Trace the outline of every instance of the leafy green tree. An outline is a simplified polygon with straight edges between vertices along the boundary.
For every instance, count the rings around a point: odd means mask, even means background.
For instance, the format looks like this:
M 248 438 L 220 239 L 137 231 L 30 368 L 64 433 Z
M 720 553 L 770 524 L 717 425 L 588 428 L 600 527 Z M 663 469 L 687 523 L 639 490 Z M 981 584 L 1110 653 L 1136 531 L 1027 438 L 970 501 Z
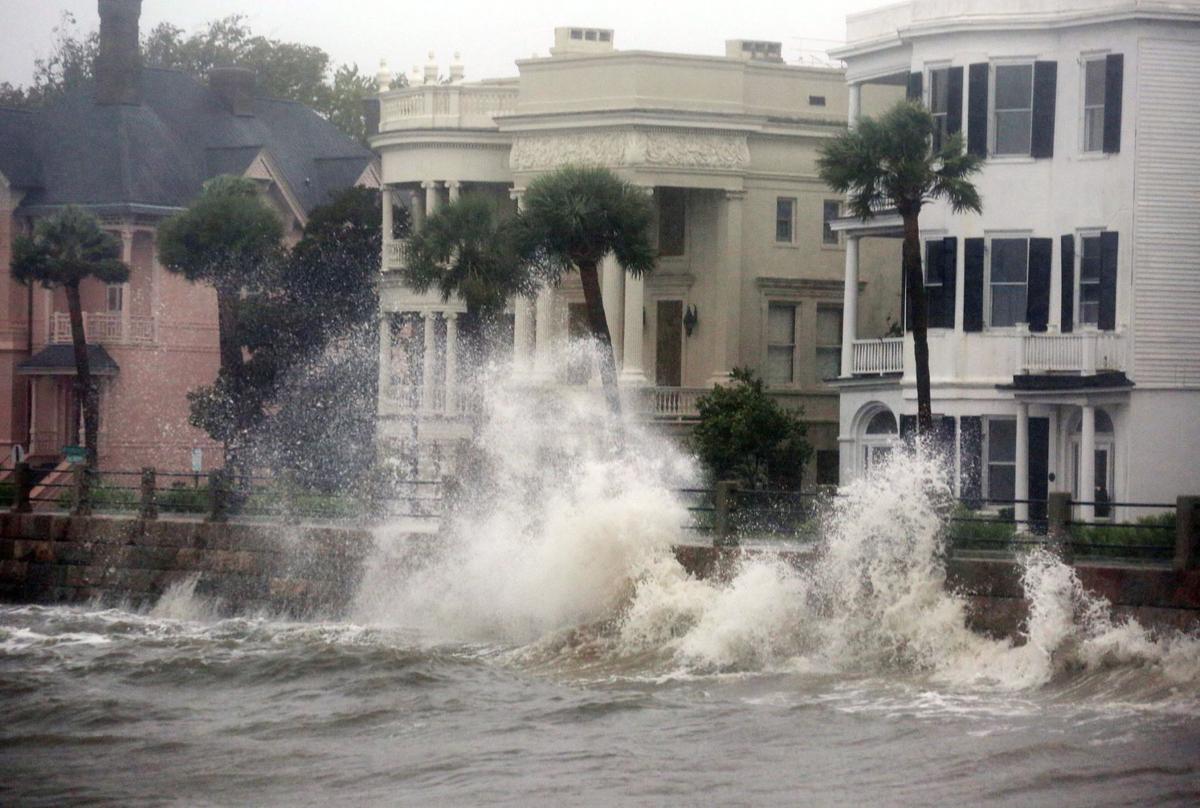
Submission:
M 469 312 L 479 320 L 484 334 L 493 336 L 509 299 L 515 296 L 531 296 L 536 293 L 537 284 L 529 268 L 520 258 L 514 236 L 514 218 L 504 218 L 493 200 L 481 195 L 469 194 L 441 208 L 427 219 L 423 228 L 409 238 L 404 275 L 406 284 L 421 294 L 435 287 L 446 300 L 456 294 L 466 303 Z
M 694 451 L 715 480 L 736 479 L 747 485 L 758 488 L 767 487 L 795 490 L 800 487 L 804 467 L 813 452 L 806 438 L 806 428 L 798 411 L 786 410 L 766 394 L 762 380 L 748 369 L 734 368 L 729 385 L 718 385 L 697 401 L 700 419 L 693 431 L 691 440 Z
M 611 337 L 601 296 L 598 266 L 611 253 L 624 270 L 636 276 L 653 271 L 656 257 L 650 234 L 653 213 L 650 201 L 642 190 L 600 167 L 567 166 L 538 177 L 527 188 L 517 233 L 520 252 L 541 278 L 556 284 L 565 273 L 578 268 L 585 300 L 590 330 L 601 347 L 600 373 L 610 409 L 619 415 L 620 403 Z
M 201 194 L 186 210 L 165 221 L 158 229 L 158 254 L 166 269 L 183 275 L 187 280 L 212 286 L 217 294 L 221 371 L 215 386 L 191 393 L 192 422 L 226 445 L 226 463 L 237 468 L 239 452 L 249 437 L 249 431 L 262 416 L 262 396 L 247 372 L 239 324 L 245 290 L 260 285 L 277 267 L 282 255 L 283 226 L 277 214 L 261 199 L 254 181 L 231 176 L 219 176 L 206 183 Z
M 877 211 L 894 206 L 903 221 L 903 269 L 907 291 L 907 308 L 911 311 L 918 395 L 918 432 L 928 434 L 933 430 L 927 333 L 928 312 L 921 258 L 919 216 L 924 204 L 945 199 L 956 213 L 982 211 L 982 199 L 969 178 L 982 168 L 982 157 L 966 153 L 961 133 L 947 138 L 940 151 L 930 149 L 935 126 L 932 116 L 921 104 L 903 101 L 877 118 L 866 117 L 821 148 L 817 164 L 821 178 L 836 192 L 848 194 L 851 213 L 865 220 L 873 217 Z
M 124 283 L 129 277 L 129 268 L 120 260 L 121 246 L 119 239 L 103 230 L 94 216 L 78 208 L 66 207 L 62 211 L 37 222 L 32 237 L 19 237 L 15 243 L 11 271 L 14 278 L 24 284 L 36 282 L 49 289 L 63 288 L 67 297 L 76 370 L 74 389 L 77 405 L 82 404 L 87 467 L 89 474 L 84 477 L 88 487 L 98 462 L 98 391 L 91 373 L 80 295 L 80 284 L 91 277 L 103 283 Z M 78 418 L 73 416 L 72 423 L 78 423 Z

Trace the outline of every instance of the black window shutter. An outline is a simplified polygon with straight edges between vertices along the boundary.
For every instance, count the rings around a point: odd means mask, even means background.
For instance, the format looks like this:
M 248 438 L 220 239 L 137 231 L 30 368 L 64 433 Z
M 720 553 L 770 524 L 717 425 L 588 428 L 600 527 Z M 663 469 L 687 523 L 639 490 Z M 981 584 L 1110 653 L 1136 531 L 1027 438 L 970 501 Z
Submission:
M 1048 486 L 1049 428 L 1049 418 L 1031 417 L 1029 421 L 1028 438 L 1028 466 L 1029 518 L 1034 523 L 1033 527 L 1038 532 L 1044 532 L 1047 512 Z
M 983 238 L 965 239 L 964 246 L 964 307 L 963 322 L 964 330 L 968 332 L 981 332 L 983 327 L 983 311 L 985 243 Z
M 919 72 L 913 72 L 909 74 L 907 89 L 907 100 L 920 103 L 923 99 L 923 74 Z
M 902 441 L 911 447 L 917 434 L 917 417 L 914 415 L 901 415 L 899 421 L 899 435 Z
M 1116 330 L 1116 303 L 1119 237 L 1117 232 L 1107 231 L 1101 234 L 1101 253 L 1100 294 L 1098 320 L 1098 327 L 1102 330 Z
M 1123 54 L 1111 54 L 1106 57 L 1106 73 L 1103 150 L 1106 153 L 1119 153 L 1121 146 L 1122 109 L 1123 97 Z
M 936 452 L 947 461 L 948 465 L 952 464 L 954 455 L 956 419 L 952 416 L 935 417 L 934 424 L 933 444 Z
M 979 507 L 982 496 L 982 477 L 981 473 L 982 463 L 982 418 L 978 416 L 963 416 L 959 418 L 960 440 L 960 496 L 972 507 Z
M 947 132 L 951 135 L 962 132 L 963 114 L 963 67 L 953 67 L 948 69 L 947 92 L 947 101 L 948 105 L 947 116 Z
M 1052 61 L 1037 61 L 1034 66 L 1031 155 L 1035 158 L 1052 158 L 1054 150 L 1057 63 Z
M 969 65 L 968 82 L 967 122 L 968 128 L 968 153 L 986 158 L 988 140 L 989 64 L 985 63 Z
M 1068 234 L 1061 237 L 1061 274 L 1062 278 L 1061 295 L 1061 333 L 1072 333 L 1074 322 L 1075 250 L 1075 235 Z
M 944 303 L 942 327 L 952 329 L 955 325 L 955 311 L 957 260 L 957 238 L 953 237 L 943 238 L 942 259 L 943 263 L 942 276 L 942 294 Z
M 942 257 L 943 243 L 940 239 L 931 239 L 925 243 L 925 277 L 927 282 L 940 283 L 943 267 L 943 261 Z M 939 328 L 943 327 L 941 323 L 943 302 L 942 287 L 926 285 L 928 320 L 928 328 Z
M 1052 252 L 1053 240 L 1048 238 L 1032 238 L 1029 244 L 1029 267 L 1027 305 L 1027 318 L 1030 332 L 1043 332 L 1047 330 L 1050 301 Z

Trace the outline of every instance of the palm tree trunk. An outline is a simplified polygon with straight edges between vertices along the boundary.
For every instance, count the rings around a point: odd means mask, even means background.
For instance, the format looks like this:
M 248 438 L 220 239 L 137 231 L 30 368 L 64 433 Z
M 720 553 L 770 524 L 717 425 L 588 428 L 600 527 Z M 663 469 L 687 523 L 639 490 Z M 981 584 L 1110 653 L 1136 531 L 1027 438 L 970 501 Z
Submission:
M 65 286 L 72 332 L 72 341 L 76 371 L 74 390 L 76 402 L 82 407 L 84 427 L 85 463 L 79 502 L 76 511 L 84 515 L 90 512 L 90 492 L 93 476 L 98 464 L 98 396 L 92 379 L 78 283 L 69 283 Z M 74 432 L 78 427 L 78 422 L 74 417 L 76 410 L 72 408 L 73 415 L 71 427 Z
M 600 344 L 600 355 L 599 359 L 601 379 L 609 409 L 615 416 L 620 416 L 621 408 L 614 355 L 611 338 L 604 310 L 598 273 L 595 262 L 580 262 L 578 266 L 591 330 L 594 337 Z
M 927 338 L 928 322 L 928 306 L 924 288 L 918 218 L 916 214 L 904 214 L 903 266 L 906 280 L 908 310 L 912 313 L 912 331 L 914 342 L 915 370 L 918 399 L 917 430 L 920 435 L 931 434 L 933 426 L 932 421 L 929 351 Z

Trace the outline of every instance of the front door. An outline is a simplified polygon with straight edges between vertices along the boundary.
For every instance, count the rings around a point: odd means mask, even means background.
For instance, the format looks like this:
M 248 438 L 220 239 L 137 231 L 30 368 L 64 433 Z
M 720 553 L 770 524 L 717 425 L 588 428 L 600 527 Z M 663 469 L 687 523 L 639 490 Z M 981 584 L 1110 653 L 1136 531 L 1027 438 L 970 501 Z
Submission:
M 1111 514 L 1112 453 L 1112 447 L 1108 445 L 1097 445 L 1094 455 L 1094 470 L 1095 474 L 1091 491 L 1081 484 L 1080 476 L 1080 445 L 1076 440 L 1073 444 L 1073 498 L 1077 501 L 1095 503 L 1094 514 L 1097 519 L 1109 518 Z
M 683 311 L 683 302 L 679 300 L 659 300 L 657 305 L 656 350 L 656 385 L 663 387 L 681 387 Z

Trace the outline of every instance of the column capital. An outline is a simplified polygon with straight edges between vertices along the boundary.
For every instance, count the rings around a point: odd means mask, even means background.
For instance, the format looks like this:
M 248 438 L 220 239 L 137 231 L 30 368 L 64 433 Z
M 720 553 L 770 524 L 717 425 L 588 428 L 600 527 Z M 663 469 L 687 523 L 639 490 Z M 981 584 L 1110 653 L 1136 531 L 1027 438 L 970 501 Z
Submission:
M 727 189 L 722 191 L 722 198 L 728 202 L 741 202 L 746 198 L 747 192 L 744 190 L 731 190 Z
M 432 180 L 425 180 L 420 183 L 421 188 L 427 191 L 433 189 L 437 189 L 443 184 L 442 181 Z
M 514 188 L 516 187 L 508 189 L 509 198 L 515 201 L 519 201 L 523 199 L 526 189 L 524 188 Z
M 443 182 L 445 186 L 450 189 L 459 189 L 463 186 L 463 182 L 459 180 L 448 180 Z

